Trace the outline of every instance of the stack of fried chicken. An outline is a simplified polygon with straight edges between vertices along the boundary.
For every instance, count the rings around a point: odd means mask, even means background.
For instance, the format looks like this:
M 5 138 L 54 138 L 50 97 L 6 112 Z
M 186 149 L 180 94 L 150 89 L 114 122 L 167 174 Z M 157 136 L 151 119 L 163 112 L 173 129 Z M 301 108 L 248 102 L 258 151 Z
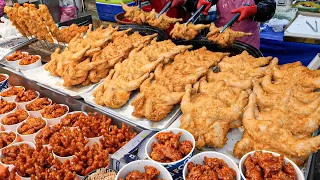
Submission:
M 97 104 L 113 108 L 119 108 L 126 104 L 130 98 L 131 92 L 139 88 L 143 81 L 147 79 L 149 75 L 159 64 L 168 62 L 176 55 L 192 47 L 193 46 L 177 46 L 170 40 L 158 42 L 154 40 L 149 45 L 144 47 L 140 46 L 131 51 L 128 58 L 123 61 L 115 65 L 114 69 L 111 70 L 108 76 L 100 86 L 96 89 L 94 93 L 95 101 Z
M 155 17 L 159 14 L 157 13 L 156 13 L 154 9 L 150 12 L 146 12 L 142 10 L 139 10 L 138 6 L 134 6 L 130 7 L 125 4 L 121 2 L 123 10 L 126 12 L 124 16 L 129 20 L 135 23 L 140 25 L 144 24 L 148 24 L 152 26 L 157 27 L 160 29 L 164 30 L 169 28 L 171 24 L 173 24 L 177 22 L 182 21 L 182 19 L 172 18 L 168 17 L 165 13 L 159 16 L 161 17 L 157 18 Z
M 79 27 L 76 25 L 72 25 L 68 28 L 59 30 L 56 25 L 46 5 L 40 4 L 38 10 L 34 4 L 24 3 L 22 7 L 16 2 L 13 7 L 5 6 L 4 11 L 7 15 L 12 23 L 22 35 L 28 37 L 33 35 L 39 40 L 45 40 L 52 44 L 54 44 L 53 38 L 60 42 L 68 42 L 78 33 L 87 31 L 87 27 Z
M 156 79 L 151 83 L 154 77 L 152 74 L 147 80 L 143 82 L 140 88 L 140 92 L 137 97 L 133 100 L 132 104 L 134 107 L 133 116 L 140 118 L 145 117 L 152 121 L 159 121 L 166 117 L 175 104 L 179 104 L 185 92 L 186 85 L 195 83 L 201 76 L 205 75 L 209 68 L 216 66 L 219 61 L 228 54 L 222 53 L 216 53 L 209 51 L 204 47 L 194 51 L 187 51 L 184 53 L 177 55 L 172 63 L 164 64 L 166 65 L 161 64 L 157 67 L 154 74 Z

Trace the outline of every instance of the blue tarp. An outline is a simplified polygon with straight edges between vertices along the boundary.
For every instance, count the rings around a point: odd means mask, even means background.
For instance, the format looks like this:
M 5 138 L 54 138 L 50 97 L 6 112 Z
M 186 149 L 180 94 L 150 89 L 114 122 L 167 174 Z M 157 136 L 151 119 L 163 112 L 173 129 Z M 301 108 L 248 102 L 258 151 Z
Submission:
M 272 30 L 272 28 L 268 27 L 262 31 L 260 35 L 261 44 L 260 49 L 264 56 L 269 56 L 278 57 L 279 59 L 279 64 L 282 64 L 289 63 L 297 61 L 301 61 L 304 66 L 307 66 L 317 54 L 318 53 L 320 53 L 320 44 L 309 44 L 303 43 L 287 42 L 283 41 L 284 32 L 277 33 Z

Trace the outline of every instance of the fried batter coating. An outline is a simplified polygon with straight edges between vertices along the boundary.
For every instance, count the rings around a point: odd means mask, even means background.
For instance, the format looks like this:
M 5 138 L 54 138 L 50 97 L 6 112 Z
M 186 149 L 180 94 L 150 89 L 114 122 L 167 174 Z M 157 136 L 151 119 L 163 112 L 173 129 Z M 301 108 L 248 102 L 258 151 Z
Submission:
M 24 87 L 18 86 L 14 86 L 10 87 L 7 91 L 2 92 L 1 95 L 3 97 L 10 97 L 18 94 L 24 91 Z M 1 78 L 0 80 L 1 82 Z
M 16 136 L 17 135 L 13 132 L 8 133 L 6 132 L 0 132 L 0 149 L 5 147 L 9 145 L 15 140 Z
M 71 167 L 72 171 L 74 171 L 79 175 L 85 176 L 92 171 L 101 168 L 108 167 L 109 165 L 109 154 L 108 150 L 104 149 L 102 145 L 100 144 L 95 143 L 91 149 L 88 145 L 84 148 L 80 150 L 82 151 L 75 153 L 76 157 L 72 159 L 72 163 Z
M 3 172 L 0 173 L 0 179 L 3 180 L 16 180 L 16 168 L 14 168 L 10 171 L 9 172 L 9 167 L 6 167 Z
M 186 27 L 184 24 L 176 23 L 170 33 L 171 37 L 175 39 L 180 39 L 191 40 L 195 38 L 199 32 L 199 31 L 204 29 L 210 27 L 210 25 L 198 24 L 194 25 L 196 24 L 189 23 Z
M 68 111 L 67 107 L 64 105 L 56 104 L 54 103 L 53 105 L 47 106 L 43 109 L 41 110 L 41 114 L 44 118 L 51 119 L 60 117 L 66 114 Z
M 51 105 L 51 101 L 46 97 L 42 98 L 38 98 L 32 102 L 26 105 L 26 110 L 31 111 L 38 111 L 43 109 L 47 106 Z
M 62 42 L 69 43 L 76 35 L 80 33 L 84 33 L 88 30 L 88 26 L 82 26 L 80 28 L 77 24 L 73 24 L 65 28 L 61 29 L 58 30 L 57 35 L 55 38 L 58 40 L 56 41 Z
M 13 102 L 9 102 L 4 100 L 0 100 L 0 114 L 4 114 L 9 112 L 16 108 L 16 104 Z
M 15 164 L 17 162 L 18 158 L 18 157 L 21 153 L 22 155 L 31 154 L 33 153 L 34 149 L 28 146 L 28 144 L 22 144 L 18 146 L 13 146 L 7 147 L 2 150 L 2 154 L 4 155 L 3 159 L 1 159 L 1 162 L 5 164 Z
M 264 153 L 260 151 L 256 151 L 253 156 L 249 155 L 244 162 L 245 172 L 245 177 L 248 179 L 255 179 L 259 180 L 268 179 L 282 179 L 295 180 L 296 178 L 296 172 L 294 169 L 293 165 L 290 163 L 285 164 L 283 155 L 277 157 L 268 152 Z
M 191 141 L 185 140 L 180 143 L 179 141 L 182 134 L 180 131 L 178 134 L 174 134 L 171 130 L 170 132 L 162 132 L 156 135 L 156 139 L 158 140 L 158 143 L 153 143 L 152 146 L 151 158 L 156 161 L 159 162 L 168 163 L 177 161 L 183 158 L 189 154 L 192 151 L 193 145 Z
M 8 56 L 5 57 L 7 61 L 14 61 L 19 60 L 23 58 L 28 56 L 28 54 L 24 53 L 23 53 L 20 51 L 15 51 L 12 55 Z
M 47 169 L 48 179 L 53 180 L 62 180 L 60 179 L 67 180 L 74 180 L 76 176 L 76 172 L 73 171 L 72 173 L 71 168 L 71 162 L 72 161 L 68 160 L 63 163 L 56 159 L 54 159 L 53 162 L 53 168 Z
M 24 92 L 20 92 L 19 95 L 18 93 L 15 99 L 16 102 L 28 102 L 33 100 L 37 98 L 38 96 L 37 92 L 32 90 L 28 90 Z
M 154 167 L 152 166 L 144 166 L 145 172 L 140 172 L 137 170 L 130 172 L 129 172 L 125 178 L 125 179 L 120 178 L 119 180 L 137 180 L 141 179 L 148 180 L 164 180 L 162 179 L 156 178 L 160 175 L 160 171 Z
M 236 31 L 234 31 L 230 28 L 225 29 L 223 33 L 220 33 L 220 29 L 223 27 L 217 28 L 214 23 L 211 23 L 210 30 L 210 31 L 207 35 L 208 40 L 213 42 L 213 43 L 217 44 L 222 47 L 229 47 L 235 42 L 237 38 L 239 38 L 252 35 L 252 33 L 247 33 Z
M 79 119 L 86 118 L 87 115 L 81 112 L 75 112 L 77 113 L 69 114 L 65 117 L 62 119 L 61 119 L 60 123 L 62 126 L 75 127 L 76 127 L 80 124 L 82 123 L 78 122 L 81 120 Z
M 27 119 L 29 116 L 28 112 L 25 110 L 16 110 L 16 111 L 5 116 L 2 120 L 2 124 L 7 125 L 12 125 L 17 124 Z
M 51 146 L 54 153 L 60 156 L 65 157 L 73 155 L 77 152 L 84 148 L 87 143 L 88 143 L 88 139 L 86 139 L 80 129 L 75 129 L 71 130 L 68 128 L 63 128 L 58 132 L 53 134 L 49 140 L 50 146 Z
M 200 179 L 217 180 L 219 179 L 232 180 L 236 179 L 236 171 L 228 166 L 223 160 L 216 158 L 209 158 L 205 156 L 203 161 L 205 165 L 195 164 L 192 162 L 187 163 L 188 174 L 186 178 L 186 180 L 196 180 Z
M 58 124 L 59 125 L 55 125 L 51 127 L 47 126 L 46 126 L 37 133 L 35 139 L 37 147 L 39 146 L 41 147 L 43 145 L 47 145 L 49 144 L 49 140 L 52 136 L 55 133 L 60 131 L 62 127 Z
M 113 154 L 137 135 L 135 132 L 131 132 L 131 130 L 130 126 L 126 126 L 123 122 L 122 125 L 120 129 L 116 126 L 114 125 L 110 126 L 110 129 L 111 130 L 102 132 L 103 133 L 103 137 L 104 138 L 100 139 L 100 142 L 103 146 L 103 148 L 108 150 L 109 154 Z
M 7 77 L 3 75 L 0 75 L 0 82 L 1 82 L 7 79 Z
M 19 61 L 19 65 L 29 65 L 34 63 L 38 61 L 39 59 L 40 61 L 40 57 L 39 56 L 29 55 L 27 56 L 22 58 L 20 62 Z
M 18 129 L 18 133 L 24 135 L 33 134 L 37 132 L 39 130 L 43 128 L 46 124 L 45 120 L 44 120 L 40 117 L 37 118 L 28 118 L 25 123 L 24 121 L 22 124 Z

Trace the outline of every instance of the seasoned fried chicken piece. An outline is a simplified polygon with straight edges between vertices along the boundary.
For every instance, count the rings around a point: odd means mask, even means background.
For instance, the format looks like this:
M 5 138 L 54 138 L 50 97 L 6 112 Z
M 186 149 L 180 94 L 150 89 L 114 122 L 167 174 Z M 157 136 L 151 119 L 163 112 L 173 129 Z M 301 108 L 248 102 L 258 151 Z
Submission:
M 198 24 L 194 25 L 196 24 L 189 23 L 186 27 L 184 24 L 176 23 L 170 33 L 171 37 L 175 39 L 181 39 L 190 40 L 194 39 L 199 32 L 201 30 L 210 27 L 210 25 Z

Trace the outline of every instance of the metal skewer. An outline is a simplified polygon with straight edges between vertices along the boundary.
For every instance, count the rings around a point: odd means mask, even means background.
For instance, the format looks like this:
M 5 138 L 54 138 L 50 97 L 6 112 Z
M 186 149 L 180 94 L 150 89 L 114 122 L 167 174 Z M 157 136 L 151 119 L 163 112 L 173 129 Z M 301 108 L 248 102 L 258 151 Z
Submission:
M 201 5 L 201 7 L 191 16 L 193 17 L 190 17 L 184 25 L 185 26 L 186 26 L 191 22 L 195 23 L 196 21 L 197 20 L 198 20 L 199 17 L 205 8 L 205 5 Z M 195 18 L 195 21 L 192 20 L 194 20 Z
M 137 0 L 138 9 L 141 10 L 141 0 Z
M 172 2 L 173 1 L 169 1 L 165 6 L 159 13 L 156 17 L 157 18 L 159 18 L 163 13 L 168 12 L 169 8 L 170 9 Z

